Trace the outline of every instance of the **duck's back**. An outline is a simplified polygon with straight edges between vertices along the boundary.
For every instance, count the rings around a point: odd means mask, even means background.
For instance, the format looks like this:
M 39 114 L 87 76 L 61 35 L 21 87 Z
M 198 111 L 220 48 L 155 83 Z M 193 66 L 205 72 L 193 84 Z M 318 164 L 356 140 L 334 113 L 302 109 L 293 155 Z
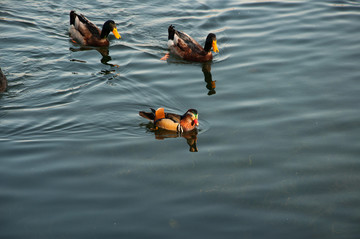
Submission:
M 76 34 L 81 34 L 83 38 L 87 38 L 94 37 L 100 39 L 100 33 L 101 35 L 100 29 L 96 26 L 83 15 L 81 14 L 77 14 L 73 11 L 71 11 L 70 14 L 70 33 L 76 40 L 80 37 Z
M 177 37 L 181 39 L 192 52 L 194 54 L 204 54 L 204 50 L 202 46 L 195 40 L 192 37 L 185 33 L 178 31 L 176 31 L 176 33 Z

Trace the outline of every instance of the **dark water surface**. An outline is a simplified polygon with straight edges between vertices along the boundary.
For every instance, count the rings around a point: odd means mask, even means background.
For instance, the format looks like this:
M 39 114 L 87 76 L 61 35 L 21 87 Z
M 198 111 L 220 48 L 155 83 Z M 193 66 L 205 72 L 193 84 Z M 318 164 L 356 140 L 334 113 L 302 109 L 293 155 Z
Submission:
M 360 231 L 360 110 L 360 2 L 347 0 L 295 1 L 208 1 L 204 0 L 164 1 L 13 1 L 2 0 L 0 6 L 0 67 L 8 79 L 8 90 L 0 95 L 0 238 L 277 238 L 358 238 Z M 171 24 L 186 32 L 203 44 L 208 33 L 213 32 L 217 35 L 219 51 L 210 64 L 188 63 L 172 57 L 167 61 L 158 60 L 167 52 L 167 27 Z M 190 107 L 199 110 L 199 133 L 193 138 L 163 138 L 150 130 L 147 121 L 139 116 L 137 111 L 160 107 L 182 114 Z M 83 13 L 99 27 L 107 19 L 116 20 L 122 40 L 110 35 L 109 55 L 104 54 L 107 49 L 82 48 L 68 40 L 68 12 L 73 9 Z M 189 152 L 194 144 L 199 152 Z

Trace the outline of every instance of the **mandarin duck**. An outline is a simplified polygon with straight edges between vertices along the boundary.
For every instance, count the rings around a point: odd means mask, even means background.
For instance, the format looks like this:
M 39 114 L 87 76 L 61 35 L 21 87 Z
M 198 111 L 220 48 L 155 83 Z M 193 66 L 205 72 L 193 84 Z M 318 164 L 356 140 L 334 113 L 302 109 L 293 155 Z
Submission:
M 195 129 L 198 125 L 198 115 L 197 110 L 193 109 L 189 109 L 185 114 L 181 115 L 176 114 L 172 113 L 165 113 L 163 108 L 159 108 L 155 110 L 151 108 L 151 112 L 139 111 L 139 115 L 149 120 L 153 121 L 156 130 L 160 128 L 167 130 L 181 133 L 191 131 Z

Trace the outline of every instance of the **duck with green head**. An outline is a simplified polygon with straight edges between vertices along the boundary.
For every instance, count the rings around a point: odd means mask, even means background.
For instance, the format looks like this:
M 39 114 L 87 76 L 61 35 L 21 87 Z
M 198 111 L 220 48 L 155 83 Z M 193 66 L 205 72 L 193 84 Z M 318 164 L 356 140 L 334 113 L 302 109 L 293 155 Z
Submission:
M 200 62 L 204 62 L 209 61 L 213 59 L 213 56 L 211 50 L 212 48 L 214 52 L 219 52 L 217 45 L 216 35 L 213 33 L 209 33 L 206 39 L 204 47 L 203 47 L 195 40 L 187 34 L 176 30 L 174 26 L 170 25 L 168 28 L 168 45 L 170 52 L 185 60 L 192 61 Z M 160 60 L 166 60 L 170 56 L 167 54 Z
M 117 39 L 122 38 L 118 32 L 116 27 L 116 23 L 112 20 L 107 21 L 103 24 L 102 31 L 95 25 L 91 22 L 82 14 L 78 14 L 74 11 L 70 11 L 70 25 L 69 32 L 71 37 L 75 42 L 79 43 L 84 46 L 93 46 L 98 47 L 105 46 L 109 46 L 108 34 L 109 35 L 111 31 Z

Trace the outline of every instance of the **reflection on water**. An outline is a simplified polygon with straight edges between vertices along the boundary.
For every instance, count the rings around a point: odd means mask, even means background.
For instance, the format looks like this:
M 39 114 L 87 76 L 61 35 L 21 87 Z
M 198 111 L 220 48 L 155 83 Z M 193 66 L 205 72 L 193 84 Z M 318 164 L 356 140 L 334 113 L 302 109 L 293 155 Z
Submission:
M 212 61 L 208 61 L 210 62 L 205 62 L 201 64 L 203 75 L 204 73 L 204 80 L 206 83 L 206 87 L 208 90 L 208 94 L 209 96 L 215 94 L 216 94 L 215 87 L 216 89 L 216 81 L 212 79 L 212 75 L 211 70 Z M 189 62 L 176 57 L 177 56 L 173 56 L 169 55 L 172 56 L 167 59 L 167 63 L 172 64 L 170 63 L 177 64 L 181 64 L 186 65 L 193 64 L 193 62 Z
M 100 61 L 102 64 L 107 65 L 114 67 L 120 67 L 116 64 L 113 64 L 107 63 L 112 60 L 111 56 L 109 54 L 109 48 L 107 47 L 96 47 L 82 46 L 78 47 L 80 48 L 76 48 L 70 47 L 69 50 L 73 52 L 85 51 L 92 50 L 96 50 L 100 53 L 102 57 Z M 75 61 L 83 63 L 86 63 L 86 61 L 76 59 L 72 59 L 71 61 Z
M 206 83 L 206 88 L 209 90 L 208 95 L 211 95 L 216 94 L 215 87 L 216 89 L 216 81 L 214 81 L 212 80 L 211 67 L 211 63 L 209 62 L 207 62 L 203 64 L 202 69 L 204 75 L 204 79 L 207 84 Z
M 197 144 L 197 140 L 198 130 L 196 129 L 189 131 L 181 133 L 179 132 L 171 131 L 163 129 L 160 128 L 155 130 L 153 122 L 150 122 L 144 125 L 146 126 L 148 132 L 152 132 L 155 134 L 155 138 L 158 140 L 163 140 L 167 138 L 175 138 L 182 137 L 186 139 L 187 143 L 189 146 L 189 151 L 192 152 L 198 152 Z M 142 124 L 139 126 L 143 125 L 145 124 Z

